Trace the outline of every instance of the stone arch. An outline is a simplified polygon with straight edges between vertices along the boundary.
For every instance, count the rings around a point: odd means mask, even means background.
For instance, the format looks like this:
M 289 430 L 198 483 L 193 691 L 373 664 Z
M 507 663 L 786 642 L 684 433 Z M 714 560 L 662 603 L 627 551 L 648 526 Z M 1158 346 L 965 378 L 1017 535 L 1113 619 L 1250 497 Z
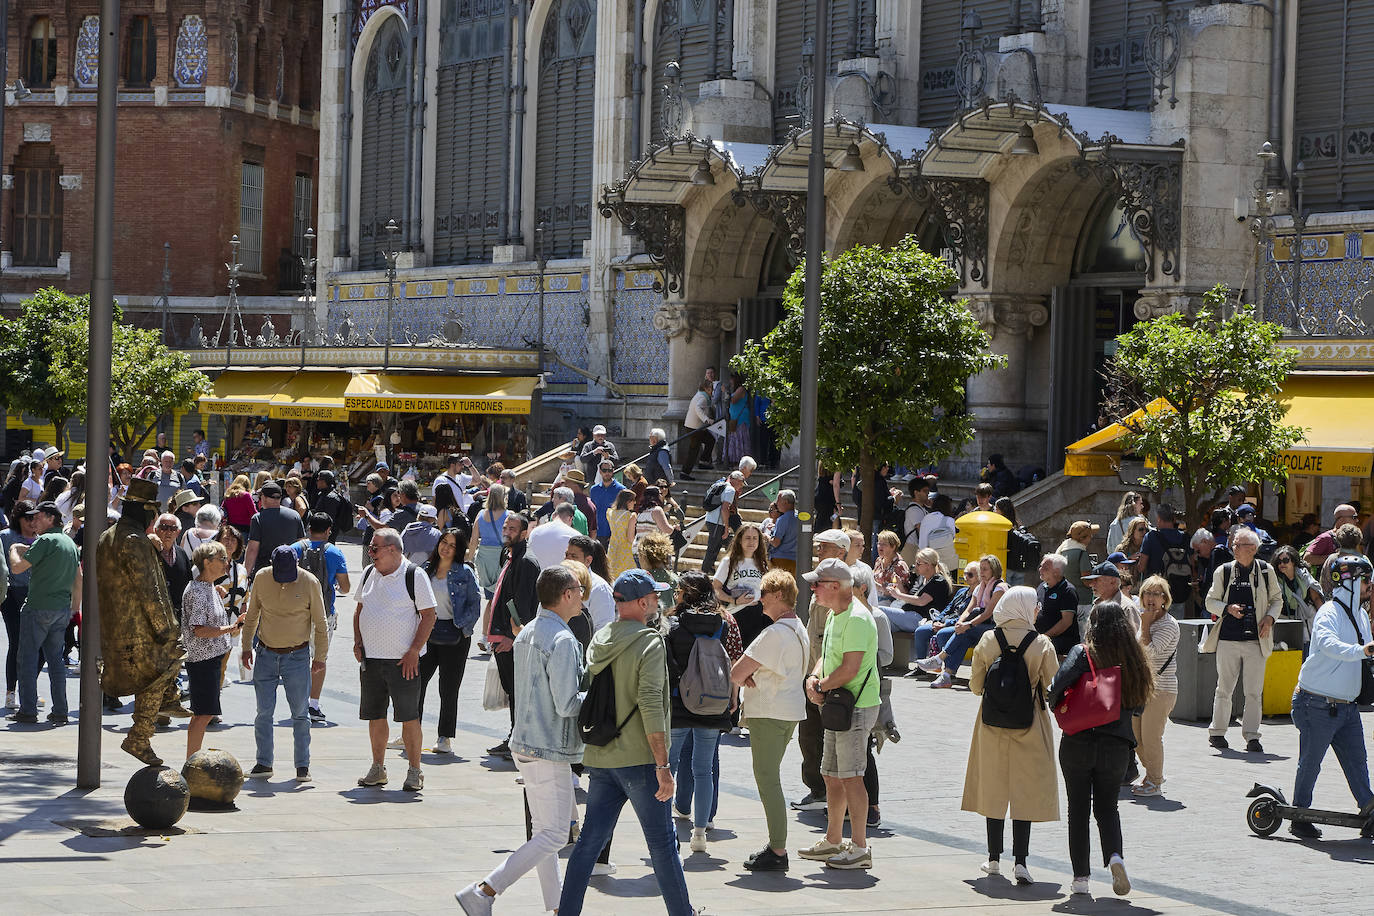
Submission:
M 348 180 L 349 188 L 346 200 L 350 201 L 356 217 L 349 222 L 349 249 L 357 258 L 361 243 L 361 196 L 363 132 L 362 113 L 364 109 L 366 74 L 368 58 L 384 26 L 393 18 L 398 19 L 402 29 L 409 31 L 405 16 L 396 7 L 388 5 L 377 8 L 369 17 L 362 29 L 354 46 L 351 72 L 352 84 L 348 89 L 352 94 L 355 123 L 351 138 L 350 163 Z

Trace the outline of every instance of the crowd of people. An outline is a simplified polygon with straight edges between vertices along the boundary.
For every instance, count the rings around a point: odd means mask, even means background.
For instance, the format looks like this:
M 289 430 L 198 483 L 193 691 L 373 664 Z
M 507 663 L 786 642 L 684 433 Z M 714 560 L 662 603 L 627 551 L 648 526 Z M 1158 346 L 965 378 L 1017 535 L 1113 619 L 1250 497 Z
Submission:
M 1292 709 L 1301 747 L 1294 803 L 1307 805 L 1327 747 L 1334 748 L 1363 814 L 1374 815 L 1357 709 L 1361 659 L 1374 654 L 1367 609 L 1371 577 L 1357 506 L 1337 506 L 1332 528 L 1280 547 L 1240 491 L 1189 536 L 1174 509 L 1128 493 L 1097 561 L 1098 525 L 1077 520 L 1054 552 L 1020 560 L 1019 582 L 994 553 L 960 566 L 953 555 L 954 508 L 925 475 L 887 494 L 899 530 L 818 525 L 815 569 L 797 577 L 797 496 L 782 489 L 761 525 L 743 520 L 738 507 L 757 462 L 745 453 L 705 496 L 708 545 L 701 571 L 679 568 L 683 512 L 669 500 L 672 470 L 662 429 L 651 433 L 649 465 L 662 489 L 638 469 L 618 482 L 616 449 L 599 426 L 572 448 L 547 501 L 535 512 L 503 467 L 480 472 L 457 454 L 426 494 L 379 463 L 356 507 L 327 466 L 309 475 L 238 477 L 217 506 L 209 502 L 194 459 L 179 471 L 173 454 L 150 449 L 138 467 L 111 464 L 112 514 L 139 508 L 180 628 L 185 657 L 180 682 L 139 707 L 124 749 L 146 764 L 161 763 L 139 718 L 188 718 L 187 756 L 200 749 L 234 662 L 256 694 L 254 779 L 274 775 L 273 717 L 279 687 L 290 710 L 295 780 L 309 782 L 311 722 L 326 719 L 320 701 L 341 600 L 352 598 L 352 646 L 372 759 L 358 786 L 387 786 L 387 749 L 404 749 L 403 791 L 423 791 L 422 724 L 428 687 L 438 679 L 437 754 L 454 752 L 461 684 L 474 647 L 490 653 L 494 679 L 482 702 L 508 709 L 510 733 L 488 753 L 512 759 L 523 781 L 529 839 L 483 878 L 455 894 L 466 914 L 486 914 L 523 873 L 537 872 L 546 909 L 580 914 L 591 875 L 609 873 L 613 828 L 627 802 L 640 822 L 667 912 L 693 914 L 673 820 L 690 822 L 689 854 L 707 852 L 719 810 L 721 734 L 746 734 L 767 833 L 743 867 L 760 872 L 789 870 L 789 810 L 780 766 L 796 740 L 806 794 L 791 809 L 826 812 L 826 834 L 796 855 L 838 870 L 874 867 L 868 830 L 882 824 L 876 751 L 900 738 L 889 699 L 894 673 L 946 688 L 962 677 L 981 701 L 968 756 L 961 807 L 986 819 L 988 874 L 1000 876 L 1006 818 L 1012 819 L 1013 880 L 1027 884 L 1031 824 L 1059 819 L 1058 779 L 1063 778 L 1074 893 L 1090 893 L 1090 824 L 1094 818 L 1115 893 L 1130 891 L 1117 800 L 1122 786 L 1143 797 L 1165 791 L 1165 732 L 1178 689 L 1179 618 L 1207 615 L 1213 621 L 1200 651 L 1216 653 L 1218 677 L 1209 742 L 1225 750 L 1236 684 L 1245 695 L 1241 729 L 1249 753 L 1259 753 L 1263 671 L 1279 618 L 1303 621 L 1305 659 Z M 52 724 L 67 722 L 66 666 L 79 634 L 82 467 L 65 478 L 60 453 L 39 452 L 11 467 L 0 587 L 9 642 L 5 685 L 13 722 L 37 724 L 40 668 L 48 666 Z M 1120 693 L 1104 718 L 1068 722 L 1107 670 L 1115 670 Z M 367 559 L 356 588 L 337 538 L 358 529 Z M 986 482 L 972 496 L 974 507 L 1015 515 L 1011 501 Z M 912 670 L 891 669 L 897 639 L 912 640 Z M 586 777 L 587 798 L 580 824 L 573 790 Z M 560 880 L 557 853 L 573 837 L 573 848 Z M 838 479 L 820 478 L 839 510 Z M 1314 825 L 1293 824 L 1299 838 L 1321 836 Z M 106 710 L 124 710 L 123 697 L 106 697 Z

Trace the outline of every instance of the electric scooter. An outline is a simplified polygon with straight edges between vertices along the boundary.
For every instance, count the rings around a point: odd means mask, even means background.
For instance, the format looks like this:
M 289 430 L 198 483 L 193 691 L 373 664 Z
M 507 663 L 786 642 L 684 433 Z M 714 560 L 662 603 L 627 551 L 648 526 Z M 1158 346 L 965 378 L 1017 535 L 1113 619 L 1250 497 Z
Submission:
M 1247 823 L 1252 832 L 1261 837 L 1266 837 L 1275 833 L 1285 820 L 1323 825 L 1347 827 L 1358 830 L 1366 837 L 1374 837 L 1374 819 L 1359 814 L 1300 807 L 1289 805 L 1281 789 L 1256 782 L 1246 798 L 1254 798 L 1247 810 Z

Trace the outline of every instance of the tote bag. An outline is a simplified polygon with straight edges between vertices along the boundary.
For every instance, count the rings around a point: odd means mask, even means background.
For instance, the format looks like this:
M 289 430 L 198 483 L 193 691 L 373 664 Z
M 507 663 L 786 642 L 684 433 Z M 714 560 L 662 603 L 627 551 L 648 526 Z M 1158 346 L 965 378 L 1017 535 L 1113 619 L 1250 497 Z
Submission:
M 1089 673 L 1081 677 L 1078 682 L 1068 689 L 1054 709 L 1054 714 L 1063 733 L 1069 735 L 1111 723 L 1120 718 L 1121 704 L 1121 670 L 1119 666 L 1113 666 L 1099 670 L 1094 667 L 1090 654 L 1086 653 L 1089 666 Z

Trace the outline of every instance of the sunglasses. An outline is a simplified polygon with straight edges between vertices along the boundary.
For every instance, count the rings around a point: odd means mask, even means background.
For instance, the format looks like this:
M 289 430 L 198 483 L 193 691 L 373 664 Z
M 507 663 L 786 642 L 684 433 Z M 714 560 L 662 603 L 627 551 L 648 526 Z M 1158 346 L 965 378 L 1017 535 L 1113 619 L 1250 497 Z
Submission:
M 158 531 L 166 531 L 173 532 L 181 530 L 179 525 L 160 525 L 156 527 Z

